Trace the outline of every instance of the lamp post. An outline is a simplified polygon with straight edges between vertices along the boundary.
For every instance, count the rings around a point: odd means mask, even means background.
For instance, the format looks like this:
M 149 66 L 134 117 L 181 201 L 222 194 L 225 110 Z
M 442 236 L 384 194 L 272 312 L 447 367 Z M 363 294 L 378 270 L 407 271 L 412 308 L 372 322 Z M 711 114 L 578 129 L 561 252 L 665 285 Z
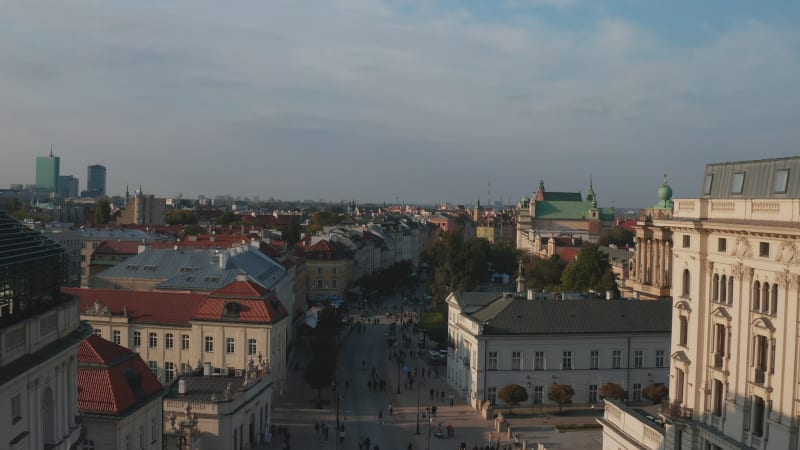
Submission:
M 432 423 L 432 417 L 430 414 L 428 415 L 429 425 L 427 441 L 427 445 L 426 450 L 430 450 L 431 433 Z
M 397 364 L 397 392 L 398 396 L 401 392 L 400 386 L 401 370 L 403 363 L 403 362 L 398 355 Z
M 416 426 L 416 430 L 415 434 L 420 436 L 420 386 L 421 382 L 417 381 L 417 409 Z

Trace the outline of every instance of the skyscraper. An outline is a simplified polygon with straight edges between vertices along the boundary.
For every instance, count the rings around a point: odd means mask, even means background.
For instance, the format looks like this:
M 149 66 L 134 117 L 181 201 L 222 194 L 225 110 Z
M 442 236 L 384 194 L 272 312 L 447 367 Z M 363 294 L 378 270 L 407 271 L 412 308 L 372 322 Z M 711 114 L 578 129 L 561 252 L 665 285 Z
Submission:
M 78 197 L 78 185 L 79 183 L 77 178 L 71 175 L 66 175 L 64 176 L 59 176 L 58 189 L 59 195 L 63 198 L 74 197 Z
M 39 157 L 36 158 L 36 186 L 38 190 L 49 193 L 58 191 L 58 181 L 60 173 L 60 158 L 53 155 L 52 148 L 51 146 L 50 154 L 49 156 Z
M 86 190 L 91 197 L 101 197 L 106 195 L 106 167 L 102 165 L 88 165 L 87 189 Z

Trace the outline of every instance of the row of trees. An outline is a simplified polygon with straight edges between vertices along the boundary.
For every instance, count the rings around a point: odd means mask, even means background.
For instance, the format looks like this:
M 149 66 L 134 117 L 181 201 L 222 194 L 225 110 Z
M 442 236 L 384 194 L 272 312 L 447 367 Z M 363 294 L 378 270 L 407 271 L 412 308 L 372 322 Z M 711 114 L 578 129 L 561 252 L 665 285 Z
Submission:
M 335 388 L 336 372 L 338 361 L 338 335 L 341 325 L 341 321 L 338 311 L 333 308 L 319 309 L 317 324 L 313 334 L 311 347 L 312 357 L 310 362 L 304 373 L 304 379 L 312 388 L 317 390 L 317 406 L 321 408 L 321 389 L 330 386 Z
M 524 387 L 517 384 L 510 384 L 505 386 L 498 392 L 497 397 L 501 400 L 509 405 L 509 415 L 514 406 L 526 401 L 530 398 L 527 391 Z M 548 393 L 548 398 L 559 405 L 559 413 L 561 413 L 562 405 L 571 403 L 575 394 L 574 390 L 570 385 L 564 384 L 552 384 Z M 622 401 L 628 400 L 628 394 L 622 386 L 616 383 L 606 383 L 600 386 L 598 393 L 601 399 L 607 398 Z M 651 384 L 642 389 L 642 396 L 656 404 L 662 401 L 668 394 L 667 387 L 663 384 Z
M 401 289 L 407 288 L 412 284 L 413 263 L 409 260 L 403 260 L 378 271 L 364 276 L 359 280 L 358 284 L 364 291 L 365 295 L 371 295 L 375 294 L 382 295 Z

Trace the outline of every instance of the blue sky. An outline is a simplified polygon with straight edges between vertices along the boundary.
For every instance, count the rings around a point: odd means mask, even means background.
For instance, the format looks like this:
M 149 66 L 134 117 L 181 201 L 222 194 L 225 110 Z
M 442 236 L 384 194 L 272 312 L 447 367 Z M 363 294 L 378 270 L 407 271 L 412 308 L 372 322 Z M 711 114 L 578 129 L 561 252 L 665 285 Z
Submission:
M 517 199 L 532 192 L 543 178 L 548 190 L 585 191 L 591 175 L 601 206 L 641 207 L 655 202 L 663 171 L 667 171 L 676 196 L 697 196 L 705 163 L 798 155 L 800 104 L 796 83 L 800 76 L 799 2 L 586 0 L 293 0 L 236 2 L 234 6 L 205 1 L 130 2 L 97 0 L 55 3 L 34 0 L 7 2 L 0 23 L 0 186 L 34 181 L 34 158 L 54 146 L 64 173 L 77 175 L 85 183 L 87 164 L 106 164 L 110 193 L 123 193 L 126 183 L 159 195 L 231 194 L 296 199 L 427 202 L 446 201 L 473 203 L 478 196 L 485 202 L 490 179 L 493 199 Z

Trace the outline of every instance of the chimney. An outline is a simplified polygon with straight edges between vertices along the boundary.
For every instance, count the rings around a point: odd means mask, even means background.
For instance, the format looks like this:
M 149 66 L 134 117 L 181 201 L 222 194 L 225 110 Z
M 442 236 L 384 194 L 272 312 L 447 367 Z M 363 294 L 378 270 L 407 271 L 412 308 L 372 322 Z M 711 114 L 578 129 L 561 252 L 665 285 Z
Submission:
M 178 383 L 178 393 L 182 395 L 186 393 L 186 384 L 185 379 L 181 378 Z
M 137 254 L 140 254 L 146 251 L 147 247 L 147 245 L 138 245 L 137 252 Z
M 212 366 L 210 362 L 205 362 L 203 365 L 203 375 L 206 376 L 210 376 L 212 373 Z

